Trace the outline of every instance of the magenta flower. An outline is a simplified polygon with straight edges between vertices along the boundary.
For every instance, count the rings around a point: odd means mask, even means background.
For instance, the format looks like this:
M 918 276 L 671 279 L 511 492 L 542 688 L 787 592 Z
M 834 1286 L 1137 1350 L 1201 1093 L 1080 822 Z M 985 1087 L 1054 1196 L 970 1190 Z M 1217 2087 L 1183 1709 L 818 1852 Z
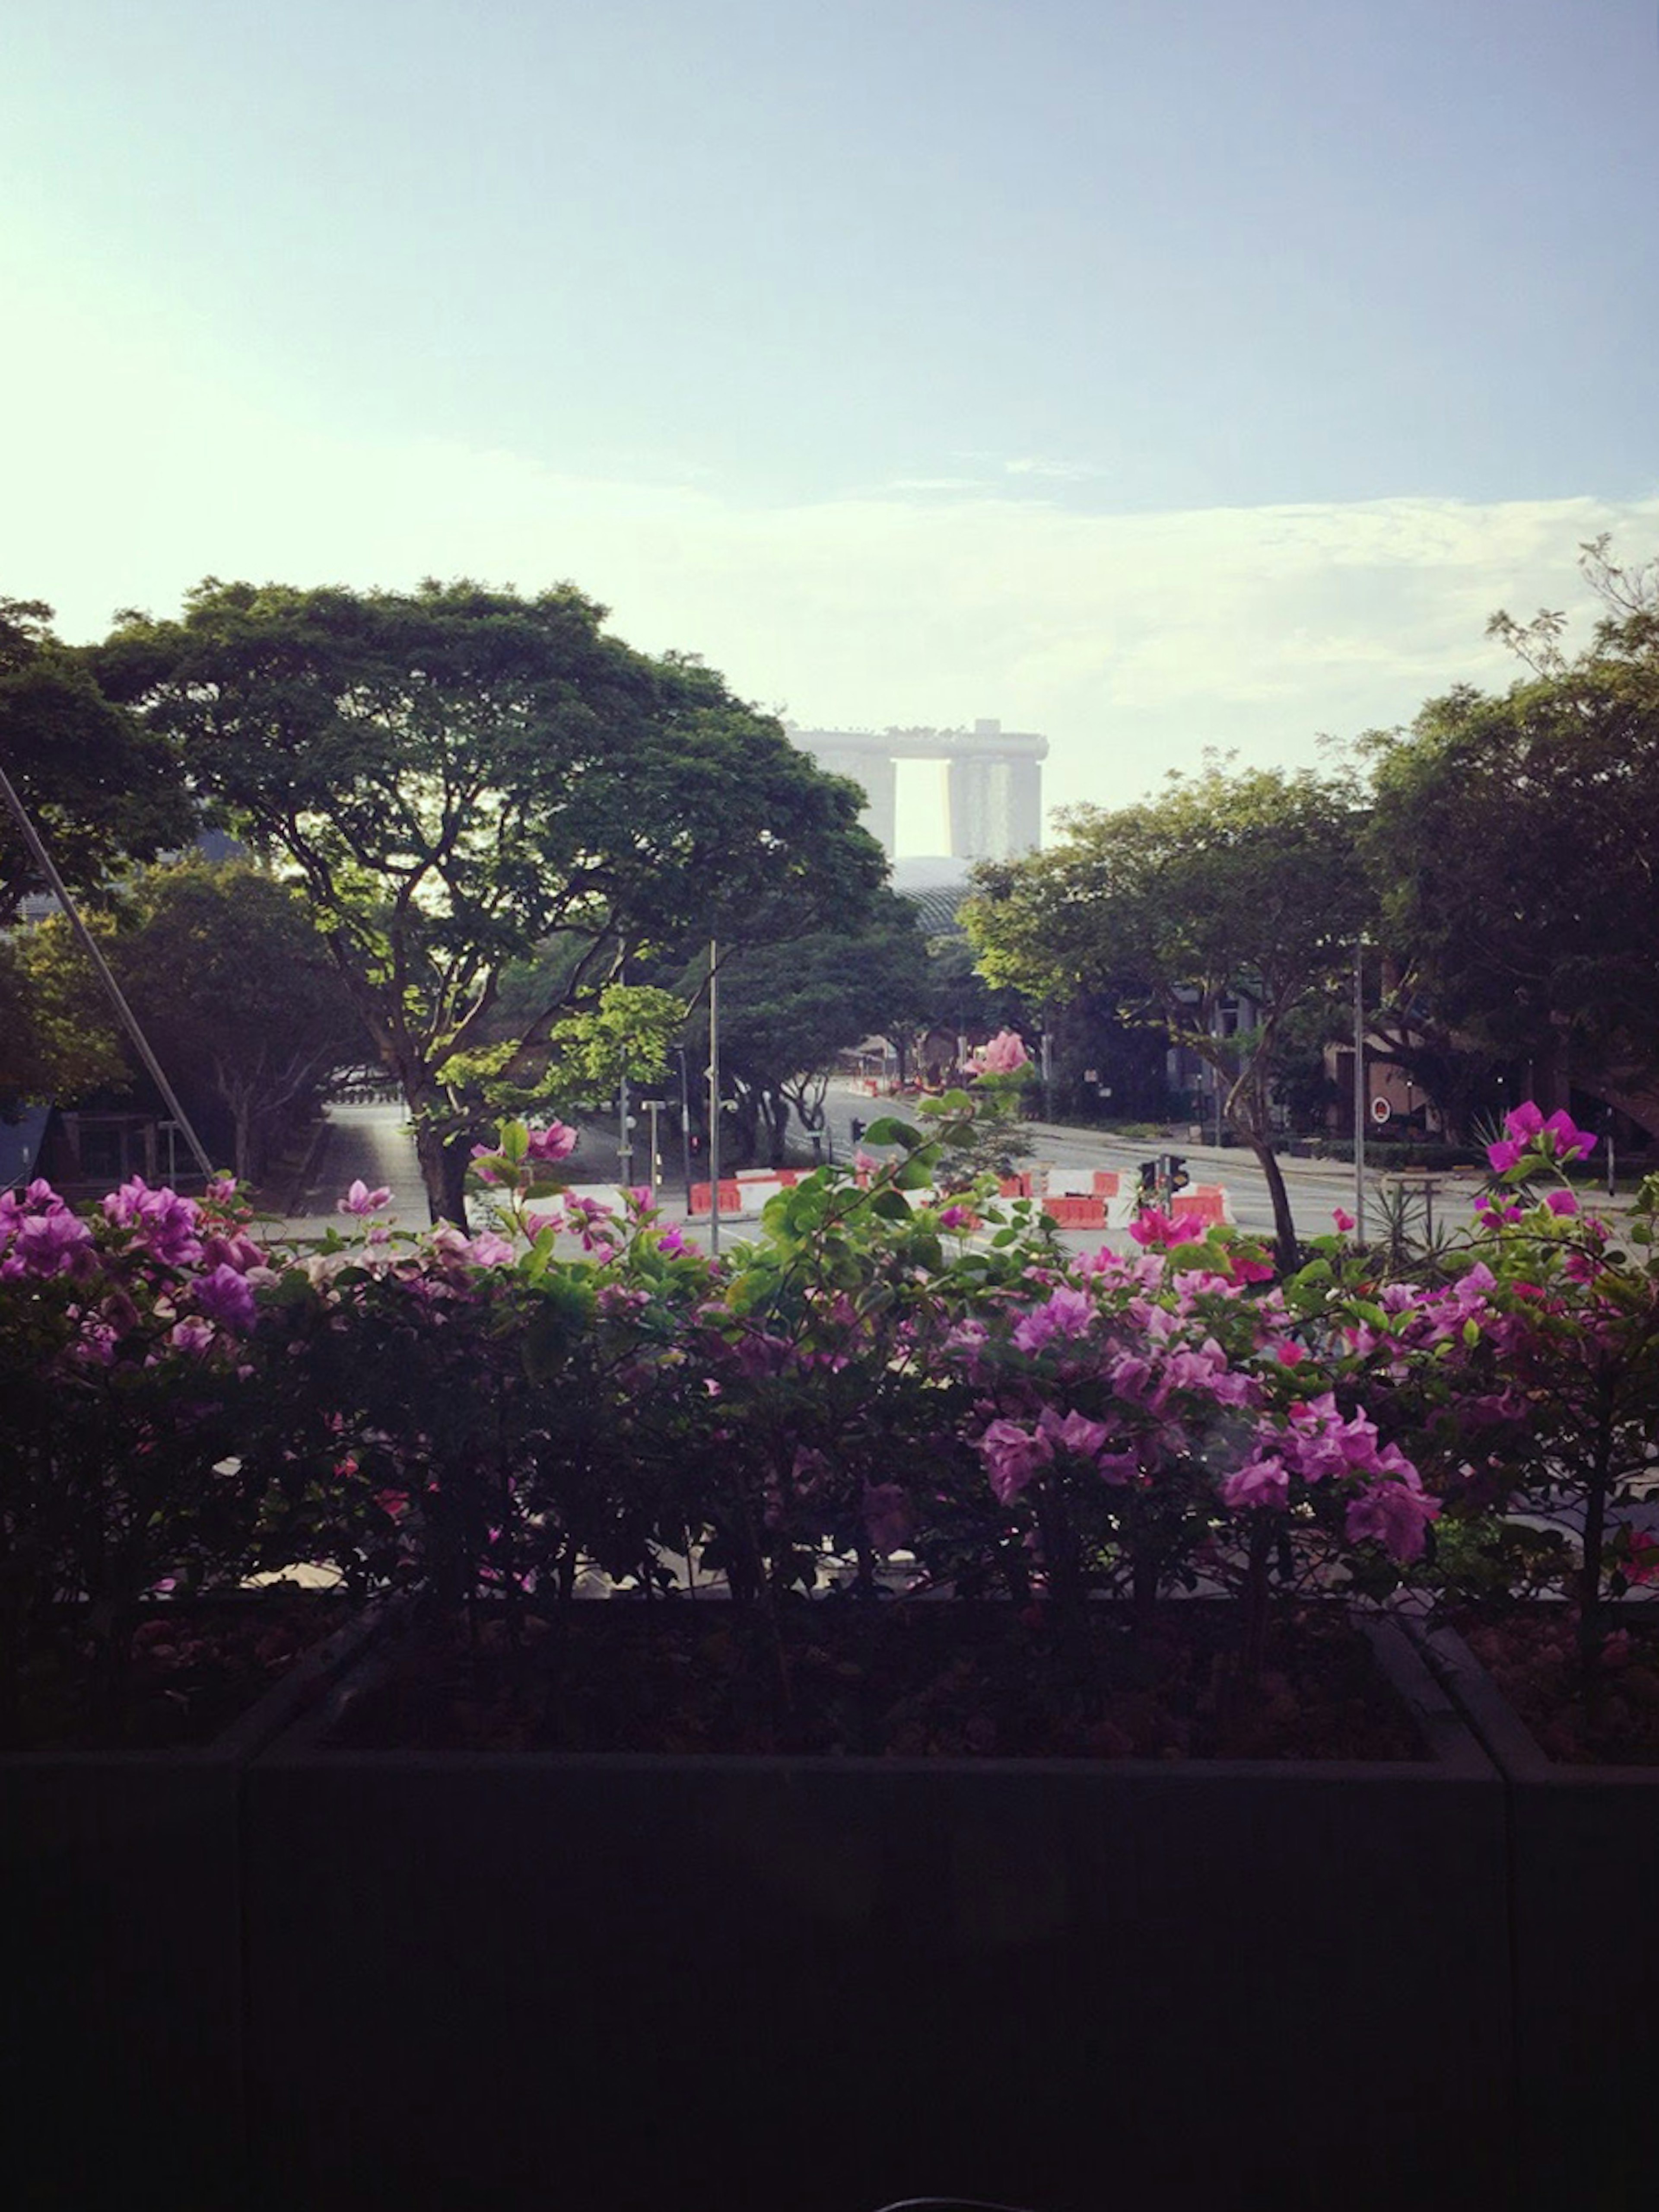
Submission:
M 495 1185 L 501 1179 L 495 1164 L 501 1157 L 497 1148 L 483 1145 L 472 1146 L 471 1157 L 473 1165 L 473 1170 L 479 1181 L 488 1185 Z
M 1339 1205 L 1332 1209 L 1332 1218 L 1339 1232 L 1345 1235 L 1352 1231 L 1356 1226 L 1356 1218 Z
M 1546 1120 L 1536 1103 L 1528 1100 L 1505 1115 L 1506 1137 L 1486 1148 L 1489 1163 L 1495 1173 L 1505 1174 L 1529 1152 L 1537 1152 L 1560 1163 L 1589 1155 L 1597 1141 L 1593 1133 L 1578 1130 L 1565 1110 L 1559 1110 Z
M 371 1192 L 360 1178 L 352 1182 L 346 1195 L 337 1202 L 337 1212 L 360 1218 L 377 1211 L 389 1204 L 392 1194 L 389 1187 L 380 1187 Z
M 1091 1459 L 1097 1457 L 1112 1440 L 1112 1431 L 1108 1424 L 1091 1420 L 1075 1409 L 1060 1417 L 1051 1406 L 1045 1407 L 1039 1415 L 1038 1430 L 1054 1444 L 1079 1456 Z
M 7 1274 L 48 1276 L 75 1273 L 82 1255 L 89 1262 L 93 1241 L 91 1229 L 59 1201 L 56 1210 L 27 1216 L 17 1224 L 10 1253 L 3 1269 Z
M 1004 1419 L 990 1423 L 979 1442 L 992 1488 L 1000 1504 L 1009 1504 L 1053 1458 L 1053 1449 L 1047 1437 Z
M 200 1311 L 222 1324 L 246 1333 L 252 1328 L 256 1315 L 254 1293 L 244 1276 L 234 1267 L 223 1263 L 197 1279 L 192 1286 L 194 1300 Z
M 1372 1486 L 1350 1502 L 1346 1515 L 1346 1534 L 1350 1541 L 1376 1540 L 1400 1563 L 1418 1559 L 1424 1551 L 1425 1526 L 1440 1514 L 1439 1503 L 1416 1487 L 1414 1472 L 1412 1481 L 1386 1481 Z
M 671 1227 L 659 1235 L 657 1240 L 657 1250 L 671 1256 L 680 1256 L 690 1255 L 695 1250 L 677 1228 Z
M 1219 1489 L 1222 1501 L 1230 1510 L 1253 1508 L 1284 1509 L 1289 1499 L 1289 1473 L 1280 1458 L 1270 1456 L 1255 1459 L 1224 1478 Z
M 1551 1191 L 1545 1195 L 1544 1205 L 1557 1216 L 1569 1217 L 1576 1215 L 1579 1212 L 1578 1201 L 1571 1191 L 1563 1188 Z
M 103 1200 L 103 1211 L 112 1226 L 129 1229 L 140 1235 L 156 1258 L 169 1266 L 188 1266 L 201 1259 L 201 1248 L 196 1234 L 200 1211 L 194 1202 L 167 1188 L 151 1190 L 141 1177 L 134 1177 Z
M 1062 1286 L 1055 1291 L 1047 1302 L 1021 1319 L 1013 1330 L 1013 1342 L 1023 1352 L 1036 1353 L 1054 1335 L 1074 1339 L 1088 1333 L 1096 1310 L 1086 1293 Z
M 531 1161 L 550 1164 L 568 1158 L 577 1146 L 579 1132 L 575 1129 L 556 1120 L 543 1127 L 528 1129 L 526 1158 Z
M 1190 1233 L 1185 1224 L 1156 1209 L 1148 1209 L 1140 1212 L 1128 1225 L 1128 1234 L 1132 1240 L 1144 1247 L 1165 1246 L 1192 1242 Z

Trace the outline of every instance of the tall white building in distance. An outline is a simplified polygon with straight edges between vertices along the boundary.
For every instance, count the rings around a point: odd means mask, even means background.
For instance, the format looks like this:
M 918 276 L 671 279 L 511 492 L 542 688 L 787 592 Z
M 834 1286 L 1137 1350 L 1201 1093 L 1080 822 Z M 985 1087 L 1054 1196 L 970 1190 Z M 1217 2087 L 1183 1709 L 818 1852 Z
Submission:
M 867 793 L 863 821 L 891 859 L 895 854 L 896 763 L 901 759 L 936 759 L 946 766 L 951 856 L 966 861 L 1010 858 L 1039 846 L 1042 830 L 1041 765 L 1049 749 L 1046 737 L 1032 732 L 1004 731 L 998 720 L 981 720 L 971 729 L 889 728 L 882 732 L 811 730 L 786 725 L 792 740 L 827 771 L 858 781 Z

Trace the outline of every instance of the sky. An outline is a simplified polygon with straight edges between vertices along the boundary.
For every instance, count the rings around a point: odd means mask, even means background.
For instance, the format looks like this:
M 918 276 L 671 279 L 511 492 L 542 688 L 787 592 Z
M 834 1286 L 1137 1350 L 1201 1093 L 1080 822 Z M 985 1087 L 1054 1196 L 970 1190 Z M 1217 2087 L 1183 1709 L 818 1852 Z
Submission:
M 1595 611 L 1576 568 L 1578 545 L 1605 531 L 1632 563 L 1659 553 L 1659 11 L 1650 0 L 523 0 L 515 7 L 384 0 L 61 0 L 7 20 L 0 76 L 0 594 L 49 601 L 67 638 L 99 636 L 125 606 L 170 614 L 202 576 L 398 588 L 431 574 L 533 589 L 571 579 L 633 645 L 700 652 L 743 697 L 810 727 L 960 726 L 987 717 L 1050 738 L 1044 805 L 1127 805 L 1216 747 L 1250 763 L 1314 764 L 1321 739 L 1401 725 L 1451 684 L 1506 684 L 1516 665 L 1483 632 L 1493 610 Z M 900 851 L 943 849 L 940 777 L 922 763 L 901 771 Z

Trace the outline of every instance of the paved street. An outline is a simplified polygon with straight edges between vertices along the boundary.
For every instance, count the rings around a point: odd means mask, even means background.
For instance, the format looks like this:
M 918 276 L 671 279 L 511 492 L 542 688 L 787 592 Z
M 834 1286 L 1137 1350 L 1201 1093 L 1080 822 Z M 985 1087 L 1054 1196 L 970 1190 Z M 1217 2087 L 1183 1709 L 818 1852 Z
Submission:
M 425 1226 L 428 1212 L 410 1138 L 399 1106 L 337 1104 L 329 1109 L 328 1122 L 283 1227 L 292 1236 L 319 1236 L 343 1221 L 335 1204 L 354 1180 L 392 1190 L 390 1218 L 407 1230 Z M 1160 1140 L 1133 1141 L 1098 1133 L 1033 1122 L 1031 1160 L 1060 1169 L 1114 1168 L 1132 1182 L 1141 1161 L 1170 1148 L 1183 1153 L 1193 1182 L 1219 1182 L 1226 1188 L 1236 1222 L 1255 1233 L 1271 1234 L 1272 1218 L 1264 1179 L 1249 1154 L 1241 1150 Z M 1328 1231 L 1334 1207 L 1355 1212 L 1355 1178 L 1352 1167 L 1338 1164 L 1286 1159 L 1283 1164 L 1297 1229 L 1304 1237 Z M 1437 1226 L 1462 1227 L 1470 1221 L 1482 1178 L 1478 1172 L 1410 1178 L 1415 1228 L 1420 1232 L 1426 1204 Z M 830 1145 L 837 1161 L 853 1158 L 853 1120 L 867 1123 L 889 1112 L 915 1122 L 915 1101 L 873 1099 L 859 1085 L 836 1085 L 825 1099 Z M 572 1163 L 579 1180 L 603 1182 L 614 1175 L 614 1150 L 590 1137 Z M 671 1160 L 660 1193 L 665 1217 L 700 1238 L 707 1237 L 708 1222 L 687 1224 L 677 1160 Z M 1392 1180 L 1372 1174 L 1367 1176 L 1367 1222 L 1374 1232 L 1382 1222 L 1381 1201 Z M 1092 1249 L 1103 1241 L 1103 1231 L 1065 1231 L 1065 1241 L 1074 1249 Z M 720 1228 L 726 1244 L 746 1233 L 745 1224 L 726 1221 Z M 1120 1232 L 1108 1232 L 1108 1241 L 1123 1242 Z M 1613 1202 L 1613 1212 L 1628 1206 L 1628 1199 Z

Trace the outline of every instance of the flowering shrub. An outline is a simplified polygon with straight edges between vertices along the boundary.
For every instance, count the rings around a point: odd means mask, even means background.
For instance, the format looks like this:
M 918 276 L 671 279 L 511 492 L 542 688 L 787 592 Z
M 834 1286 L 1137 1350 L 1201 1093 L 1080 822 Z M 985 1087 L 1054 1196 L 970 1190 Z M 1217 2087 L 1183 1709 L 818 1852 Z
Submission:
M 258 1243 L 230 1186 L 193 1200 L 134 1181 L 82 1217 L 40 1182 L 0 1200 L 0 1376 L 10 1415 L 0 1448 L 0 1658 L 8 1676 L 66 1600 L 117 1669 L 146 1592 L 235 1584 L 255 1568 L 329 1560 L 359 1589 L 418 1580 L 452 1613 L 497 1600 L 511 1617 L 569 1598 L 587 1569 L 649 1594 L 714 1571 L 765 1618 L 833 1580 L 872 1598 L 897 1584 L 1003 1596 L 1061 1630 L 1096 1594 L 1123 1596 L 1137 1620 L 1177 1588 L 1238 1598 L 1248 1668 L 1275 1591 L 1387 1591 L 1404 1575 L 1512 1571 L 1517 1513 L 1579 1507 L 1582 1609 L 1656 1574 L 1653 1542 L 1618 1519 L 1617 1499 L 1652 1477 L 1659 1407 L 1659 1185 L 1649 1186 L 1620 1247 L 1607 1227 L 1531 1184 L 1587 1141 L 1568 1124 L 1518 1109 L 1494 1157 L 1502 1200 L 1466 1240 L 1391 1278 L 1338 1226 L 1296 1276 L 1279 1283 L 1262 1249 L 1234 1231 L 1161 1222 L 1128 1252 L 1071 1255 L 1030 1202 L 996 1203 L 982 1177 L 969 1208 L 937 1196 L 941 1144 L 963 1110 L 946 1099 L 939 1139 L 889 1121 L 871 1133 L 891 1155 L 861 1180 L 825 1169 L 773 1197 L 757 1237 L 713 1262 L 631 1194 L 613 1211 L 553 1185 L 570 1133 L 507 1124 L 476 1161 L 489 1218 L 478 1232 L 395 1233 L 380 1219 L 387 1194 L 353 1185 L 337 1231 L 305 1249 Z

